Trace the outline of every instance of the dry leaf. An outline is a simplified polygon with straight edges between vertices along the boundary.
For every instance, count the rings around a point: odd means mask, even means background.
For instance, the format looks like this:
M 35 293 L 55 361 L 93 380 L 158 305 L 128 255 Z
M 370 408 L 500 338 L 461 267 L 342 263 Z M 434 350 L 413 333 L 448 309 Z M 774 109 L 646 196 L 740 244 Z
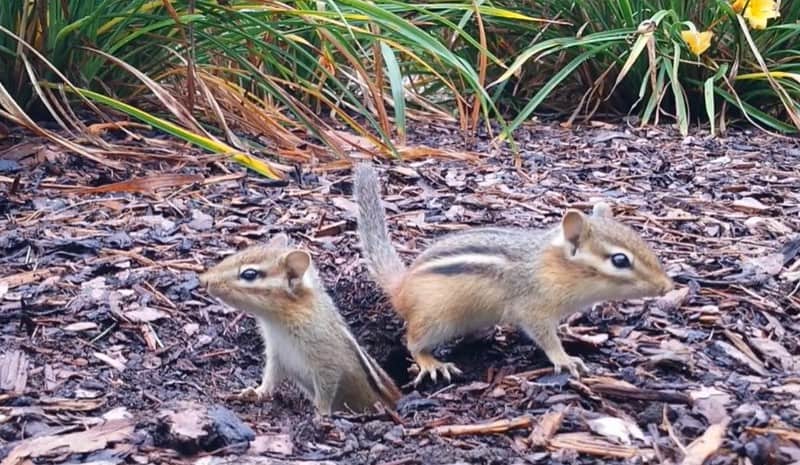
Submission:
M 768 373 L 764 366 L 760 362 L 749 357 L 729 343 L 722 341 L 715 341 L 714 345 L 732 358 L 749 367 L 756 373 L 762 376 L 766 376 Z
M 95 329 L 99 326 L 95 323 L 91 322 L 77 322 L 64 327 L 63 330 L 71 332 L 79 332 Z
M 356 203 L 346 198 L 342 197 L 334 197 L 331 201 L 333 205 L 347 213 L 349 217 L 356 217 L 358 212 L 358 207 Z
M 387 170 L 395 173 L 410 179 L 418 179 L 420 176 L 417 171 L 411 168 L 404 166 L 395 166 Z
M 125 367 L 125 364 L 103 353 L 96 352 L 92 354 L 100 360 L 119 371 L 124 371 Z
M 779 235 L 787 235 L 793 233 L 792 229 L 782 222 L 774 218 L 756 217 L 747 218 L 744 223 L 752 235 L 764 231 Z
M 745 197 L 745 198 L 734 200 L 732 203 L 732 205 L 741 209 L 757 210 L 760 211 L 767 210 L 770 208 L 762 203 L 756 199 L 751 197 Z
M 713 387 L 702 387 L 701 389 L 689 392 L 689 394 L 694 406 L 694 410 L 702 414 L 707 420 L 711 424 L 720 422 L 727 416 L 726 407 L 732 400 L 729 394 Z
M 265 453 L 270 453 L 282 455 L 291 455 L 293 452 L 293 443 L 290 436 L 287 434 L 270 434 L 257 436 L 250 444 L 248 451 L 250 454 L 257 455 L 262 455 Z
M 151 194 L 161 188 L 182 186 L 202 181 L 203 177 L 199 175 L 173 174 L 165 174 L 163 175 L 153 175 L 142 178 L 135 178 L 125 181 L 105 185 L 97 187 L 85 187 L 74 189 L 67 191 L 82 194 L 92 193 L 119 192 L 129 192 Z
M 782 345 L 776 341 L 760 337 L 749 337 L 748 340 L 761 354 L 773 361 L 773 365 L 782 367 L 782 369 L 788 372 L 795 372 L 800 371 L 800 357 L 794 356 Z
M 687 286 L 681 286 L 669 292 L 663 296 L 655 300 L 655 304 L 661 311 L 669 311 L 676 310 L 682 306 L 687 300 L 691 289 Z
M 190 228 L 197 231 L 205 231 L 209 230 L 213 228 L 213 218 L 209 215 L 199 210 L 194 210 L 192 213 L 192 220 L 186 225 Z
M 779 274 L 783 268 L 783 264 L 784 258 L 782 253 L 775 253 L 760 257 L 748 257 L 744 263 L 744 267 L 752 267 L 756 270 L 767 274 L 771 276 L 774 276 Z
M 619 418 L 613 417 L 602 417 L 586 421 L 592 431 L 608 438 L 627 445 L 631 445 L 631 436 L 645 442 L 645 436 L 638 426 L 634 423 L 628 422 Z
M 145 323 L 155 321 L 169 317 L 169 314 L 160 310 L 155 309 L 151 307 L 145 307 L 141 309 L 129 311 L 124 313 L 125 317 L 132 322 Z

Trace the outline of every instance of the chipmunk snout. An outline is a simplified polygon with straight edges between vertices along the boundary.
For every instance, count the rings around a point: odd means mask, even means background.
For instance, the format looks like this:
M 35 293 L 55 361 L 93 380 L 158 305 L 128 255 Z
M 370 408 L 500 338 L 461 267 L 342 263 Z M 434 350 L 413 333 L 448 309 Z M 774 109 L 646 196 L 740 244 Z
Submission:
M 660 291 L 661 295 L 664 295 L 671 291 L 675 288 L 673 280 L 668 276 L 665 276 L 662 282 L 660 287 Z
M 207 290 L 209 283 L 209 281 L 207 273 L 203 273 L 203 274 L 198 275 L 198 279 L 202 288 Z

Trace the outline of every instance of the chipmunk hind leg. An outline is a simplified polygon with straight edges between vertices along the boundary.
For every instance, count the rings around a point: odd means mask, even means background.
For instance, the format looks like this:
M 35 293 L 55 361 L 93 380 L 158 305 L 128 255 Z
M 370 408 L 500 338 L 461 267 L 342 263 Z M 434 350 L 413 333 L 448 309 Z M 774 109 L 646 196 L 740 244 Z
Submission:
M 464 373 L 455 364 L 441 361 L 434 357 L 432 352 L 435 347 L 458 335 L 453 333 L 452 328 L 435 324 L 421 322 L 417 319 L 412 318 L 408 320 L 407 341 L 407 347 L 414 361 L 418 368 L 418 372 L 411 384 L 416 387 L 425 377 L 429 376 L 433 382 L 437 382 L 439 373 L 449 383 L 455 375 Z
M 427 273 L 410 274 L 396 295 L 393 303 L 407 323 L 407 347 L 419 369 L 418 374 L 411 384 L 417 385 L 428 375 L 435 383 L 440 373 L 449 383 L 454 375 L 463 373 L 455 364 L 438 361 L 431 353 L 435 347 L 454 338 L 470 334 L 477 330 L 496 324 L 501 318 L 501 313 L 496 303 L 501 301 L 492 287 L 487 285 L 487 279 L 481 275 L 469 275 L 449 276 L 445 274 Z

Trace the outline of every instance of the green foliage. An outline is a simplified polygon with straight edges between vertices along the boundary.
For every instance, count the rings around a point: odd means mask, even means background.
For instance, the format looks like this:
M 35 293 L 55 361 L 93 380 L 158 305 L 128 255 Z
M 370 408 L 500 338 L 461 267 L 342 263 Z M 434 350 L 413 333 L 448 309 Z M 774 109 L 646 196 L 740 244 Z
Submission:
M 82 47 L 91 47 L 115 53 L 126 50 L 122 58 L 132 60 L 131 64 L 147 71 L 167 56 L 166 50 L 159 50 L 152 37 L 146 42 L 141 42 L 139 51 L 126 45 L 149 33 L 174 34 L 174 21 L 163 21 L 159 27 L 152 22 L 153 17 L 148 13 L 160 7 L 161 2 L 144 0 L 122 1 L 73 0 L 67 1 L 24 0 L 0 2 L 0 26 L 6 29 L 8 33 L 0 33 L 0 70 L 0 83 L 16 97 L 17 102 L 26 107 L 39 100 L 31 83 L 32 78 L 50 81 L 60 81 L 58 74 L 68 77 L 75 85 L 90 85 L 112 89 L 126 96 L 126 88 L 117 85 L 132 83 L 131 77 L 117 68 L 109 67 L 105 60 Z M 143 45 L 149 45 L 149 53 L 142 53 Z
M 713 133 L 735 120 L 747 120 L 766 129 L 791 133 L 800 129 L 800 3 L 784 1 L 778 18 L 769 18 L 766 29 L 755 29 L 747 6 L 767 5 L 770 0 L 741 0 L 733 5 L 727 0 L 642 0 L 464 1 L 409 3 L 396 0 L 194 1 L 137 0 L 30 0 L 0 2 L 0 70 L 0 116 L 26 122 L 17 105 L 39 118 L 43 113 L 71 128 L 63 98 L 89 98 L 147 122 L 163 121 L 137 107 L 168 114 L 195 137 L 178 130 L 170 132 L 194 143 L 222 136 L 231 150 L 254 150 L 302 160 L 328 153 L 343 154 L 349 144 L 381 156 L 398 155 L 394 142 L 404 143 L 407 121 L 449 117 L 469 132 L 493 120 L 500 122 L 500 139 L 513 139 L 513 131 L 539 111 L 588 118 L 599 110 L 638 115 L 643 124 L 674 120 L 685 134 L 693 122 L 709 122 Z M 356 141 L 338 136 L 331 122 L 346 125 L 361 138 Z M 261 136 L 269 142 L 256 146 L 238 139 L 235 132 Z M 321 143 L 302 150 L 308 132 Z M 64 83 L 72 92 L 56 91 Z
M 692 121 L 709 121 L 715 130 L 729 118 L 743 118 L 764 128 L 784 132 L 797 132 L 800 127 L 800 86 L 800 3 L 783 1 L 778 18 L 770 19 L 766 29 L 756 30 L 724 0 L 700 1 L 655 0 L 589 1 L 556 0 L 548 2 L 514 2 L 524 14 L 564 20 L 570 24 L 557 24 L 542 28 L 519 27 L 517 23 L 505 23 L 493 36 L 499 39 L 488 48 L 498 54 L 501 47 L 514 60 L 494 84 L 498 90 L 494 94 L 498 106 L 515 118 L 508 128 L 510 132 L 545 104 L 553 112 L 592 115 L 597 109 L 638 115 L 644 124 L 652 123 L 664 115 L 677 122 L 684 134 Z M 695 56 L 680 34 L 695 27 L 698 32 L 709 30 L 714 34 L 709 48 Z M 750 0 L 749 6 L 766 5 L 766 0 Z

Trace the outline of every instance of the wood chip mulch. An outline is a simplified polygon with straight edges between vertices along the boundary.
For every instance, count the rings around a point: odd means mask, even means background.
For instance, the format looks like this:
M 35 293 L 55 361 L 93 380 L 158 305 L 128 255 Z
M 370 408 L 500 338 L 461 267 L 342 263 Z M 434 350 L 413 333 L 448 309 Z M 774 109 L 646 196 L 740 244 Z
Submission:
M 318 417 L 296 389 L 285 383 L 273 399 L 257 404 L 231 399 L 231 394 L 260 380 L 261 342 L 252 319 L 217 303 L 198 288 L 197 274 L 227 254 L 282 230 L 310 249 L 328 287 L 360 341 L 402 386 L 411 380 L 401 324 L 359 260 L 349 171 L 321 172 L 304 167 L 285 183 L 270 182 L 231 166 L 153 160 L 130 164 L 128 173 L 112 172 L 29 136 L 0 141 L 0 465 L 67 463 L 126 464 L 448 464 L 603 463 L 764 464 L 800 463 L 800 144 L 743 130 L 715 140 L 698 133 L 683 139 L 669 128 L 634 129 L 601 123 L 571 130 L 542 123 L 519 133 L 519 158 L 503 150 L 476 162 L 434 160 L 380 165 L 393 238 L 407 261 L 439 234 L 474 225 L 544 226 L 557 221 L 566 207 L 590 208 L 595 199 L 606 198 L 618 216 L 642 232 L 662 257 L 679 288 L 663 298 L 601 304 L 564 322 L 561 333 L 567 352 L 582 357 L 593 372 L 580 380 L 553 374 L 542 352 L 514 328 L 499 327 L 443 346 L 439 354 L 465 371 L 452 385 L 425 383 L 416 390 L 407 388 L 398 413 L 401 424 L 388 415 Z M 452 128 L 433 124 L 414 129 L 411 143 L 460 151 L 462 137 Z M 472 151 L 488 153 L 487 142 L 481 139 Z

